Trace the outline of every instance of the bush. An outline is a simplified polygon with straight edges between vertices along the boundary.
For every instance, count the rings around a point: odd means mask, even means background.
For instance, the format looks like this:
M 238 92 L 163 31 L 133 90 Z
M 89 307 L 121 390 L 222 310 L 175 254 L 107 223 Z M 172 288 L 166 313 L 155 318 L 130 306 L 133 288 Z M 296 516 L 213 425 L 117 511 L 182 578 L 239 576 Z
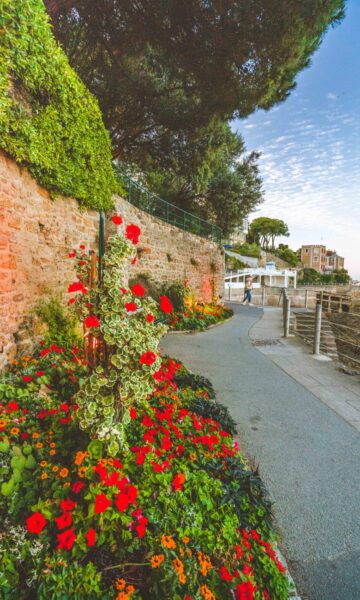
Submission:
M 95 209 L 109 209 L 112 205 L 111 195 L 116 190 L 121 191 L 115 179 L 111 162 L 110 139 L 104 126 L 97 102 L 70 66 L 65 54 L 55 41 L 42 0 L 30 0 L 18 2 L 11 0 L 3 0 L 0 4 L 0 23 L 2 32 L 0 46 L 2 58 L 0 66 L 0 129 L 1 147 L 21 165 L 27 167 L 38 182 L 54 194 L 62 194 L 77 198 L 84 206 Z
M 180 281 L 176 281 L 168 285 L 164 285 L 162 291 L 165 294 L 169 297 L 172 304 L 175 312 L 180 312 L 185 310 L 185 301 L 187 296 L 189 292 L 189 289 L 185 283 Z
M 47 325 L 47 330 L 44 337 L 47 344 L 55 343 L 60 346 L 69 346 L 82 344 L 82 337 L 80 334 L 79 323 L 75 316 L 68 310 L 66 311 L 58 298 L 51 298 L 48 300 L 40 301 L 34 311 L 37 316 Z
M 233 250 L 244 256 L 247 256 L 257 258 L 261 258 L 261 248 L 255 243 L 251 243 L 245 242 L 241 244 L 236 244 L 233 246 Z
M 274 253 L 277 257 L 286 262 L 289 263 L 290 266 L 295 267 L 298 265 L 298 258 L 297 254 L 286 245 L 282 244 L 280 244 L 278 248 L 274 251 Z

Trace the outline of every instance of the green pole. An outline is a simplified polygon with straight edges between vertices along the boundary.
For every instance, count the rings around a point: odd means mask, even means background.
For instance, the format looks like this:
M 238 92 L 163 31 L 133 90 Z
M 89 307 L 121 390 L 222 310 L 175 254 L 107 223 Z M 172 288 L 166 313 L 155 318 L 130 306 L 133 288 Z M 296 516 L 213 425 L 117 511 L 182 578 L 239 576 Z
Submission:
M 104 211 L 100 211 L 99 226 L 99 249 L 98 256 L 99 254 L 98 273 L 98 280 L 99 288 L 101 285 L 103 272 L 102 269 L 102 260 L 105 250 L 105 218 Z

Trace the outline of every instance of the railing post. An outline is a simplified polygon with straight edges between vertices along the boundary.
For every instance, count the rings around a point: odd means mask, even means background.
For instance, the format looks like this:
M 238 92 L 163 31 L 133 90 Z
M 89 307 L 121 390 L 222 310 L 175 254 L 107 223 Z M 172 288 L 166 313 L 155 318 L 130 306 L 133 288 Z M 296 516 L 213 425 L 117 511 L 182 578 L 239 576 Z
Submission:
M 305 292 L 305 309 L 309 308 L 308 307 L 308 289 L 306 289 Z
M 284 316 L 284 337 L 287 338 L 289 337 L 290 327 L 291 306 L 291 300 L 286 294 L 285 299 L 284 307 L 285 305 Z
M 322 305 L 321 303 L 317 303 L 316 307 L 315 320 L 314 340 L 313 349 L 313 354 L 317 356 L 320 354 L 320 348 L 321 332 L 322 310 Z
M 231 281 L 229 281 L 229 296 L 228 300 L 231 301 Z

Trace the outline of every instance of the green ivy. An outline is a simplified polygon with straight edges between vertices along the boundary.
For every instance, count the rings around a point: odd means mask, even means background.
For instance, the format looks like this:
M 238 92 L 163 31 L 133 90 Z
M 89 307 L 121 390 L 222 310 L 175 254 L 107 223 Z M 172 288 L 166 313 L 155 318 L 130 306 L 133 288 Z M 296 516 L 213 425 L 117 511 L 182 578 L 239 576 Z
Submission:
M 21 165 L 26 167 L 39 183 L 48 189 L 52 195 L 61 194 L 77 198 L 83 206 L 94 209 L 108 209 L 112 207 L 112 193 L 118 189 L 112 168 L 110 142 L 97 102 L 70 66 L 65 54 L 54 39 L 42 0 L 2 0 L 0 4 L 0 129 L 1 147 Z

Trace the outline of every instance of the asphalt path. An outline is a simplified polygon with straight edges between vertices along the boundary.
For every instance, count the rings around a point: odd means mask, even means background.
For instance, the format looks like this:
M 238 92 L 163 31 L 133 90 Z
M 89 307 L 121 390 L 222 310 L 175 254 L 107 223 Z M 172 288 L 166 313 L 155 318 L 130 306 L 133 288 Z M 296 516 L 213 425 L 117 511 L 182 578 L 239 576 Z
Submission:
M 232 305 L 236 316 L 227 323 L 202 333 L 191 335 L 168 335 L 160 343 L 163 351 L 181 360 L 193 371 L 207 377 L 212 381 L 219 401 L 226 405 L 237 423 L 241 448 L 251 461 L 259 466 L 261 476 L 267 487 L 274 504 L 275 523 L 282 539 L 281 547 L 299 592 L 305 600 L 360 600 L 360 436 L 358 432 L 299 383 L 288 375 L 251 344 L 248 334 L 250 327 L 262 317 L 262 310 L 254 307 Z

